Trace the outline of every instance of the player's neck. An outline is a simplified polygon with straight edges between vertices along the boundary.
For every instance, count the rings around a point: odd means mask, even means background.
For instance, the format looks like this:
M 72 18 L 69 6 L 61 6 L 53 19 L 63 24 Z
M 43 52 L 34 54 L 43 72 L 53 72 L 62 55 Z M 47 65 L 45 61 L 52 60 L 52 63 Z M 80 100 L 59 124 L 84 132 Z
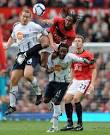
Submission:
M 78 54 L 80 54 L 84 52 L 85 51 L 82 47 L 81 49 L 77 49 L 76 52 Z

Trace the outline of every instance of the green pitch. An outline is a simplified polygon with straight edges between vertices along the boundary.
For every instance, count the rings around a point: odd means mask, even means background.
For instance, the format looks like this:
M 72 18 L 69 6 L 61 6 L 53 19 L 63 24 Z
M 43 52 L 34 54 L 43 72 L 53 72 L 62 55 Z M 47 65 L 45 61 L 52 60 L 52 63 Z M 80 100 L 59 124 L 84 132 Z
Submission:
M 61 132 L 61 131 L 54 133 L 46 133 L 46 131 L 50 126 L 51 124 L 49 122 L 41 121 L 43 122 L 33 121 L 17 121 L 19 122 L 13 121 L 0 121 L 0 135 L 50 135 L 48 134 L 56 135 L 110 135 L 110 123 L 84 123 L 84 130 L 82 131 L 77 132 L 75 131 L 71 131 Z M 60 127 L 64 126 L 64 123 L 62 123 L 61 122 Z

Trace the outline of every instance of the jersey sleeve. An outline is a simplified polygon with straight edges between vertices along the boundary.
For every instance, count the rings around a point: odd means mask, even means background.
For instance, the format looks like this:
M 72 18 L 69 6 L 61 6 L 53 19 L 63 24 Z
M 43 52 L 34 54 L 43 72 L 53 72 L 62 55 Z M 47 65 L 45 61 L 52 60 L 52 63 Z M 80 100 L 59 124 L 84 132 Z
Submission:
M 88 57 L 89 55 L 88 59 L 90 60 L 94 60 L 94 54 L 90 52 L 89 51 Z M 96 63 L 92 64 L 88 67 L 92 69 L 96 68 Z
M 16 39 L 16 34 L 15 36 L 16 31 L 15 33 L 16 26 L 21 22 L 16 22 L 15 24 L 14 22 L 13 29 L 11 35 L 12 38 L 15 39 Z
M 11 37 L 14 39 L 16 39 L 15 31 L 15 27 L 14 26 L 11 34 Z
M 64 59 L 64 63 L 69 64 L 71 64 L 73 62 L 84 62 L 84 59 L 72 53 L 68 53 L 65 57 Z
M 14 29 L 11 34 L 11 36 L 14 40 L 15 38 L 15 34 Z
M 43 27 L 38 24 L 34 23 L 34 27 L 36 32 L 41 33 L 45 35 L 49 35 L 48 34 L 47 30 L 43 28 Z

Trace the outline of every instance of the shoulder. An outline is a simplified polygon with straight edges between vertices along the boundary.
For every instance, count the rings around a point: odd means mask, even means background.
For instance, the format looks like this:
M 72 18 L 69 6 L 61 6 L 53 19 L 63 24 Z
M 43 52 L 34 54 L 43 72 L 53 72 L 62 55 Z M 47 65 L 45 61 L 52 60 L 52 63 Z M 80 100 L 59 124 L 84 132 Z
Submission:
M 14 29 L 20 26 L 21 23 L 19 22 L 17 22 L 13 24 L 13 29 Z
M 88 55 L 95 55 L 89 50 L 85 50 L 85 52 L 84 53 Z
M 34 28 L 38 27 L 36 28 L 42 28 L 41 25 L 38 24 L 32 21 L 30 21 L 29 24 L 31 27 L 36 27 Z
M 94 58 L 94 54 L 90 51 L 89 50 L 85 50 L 84 53 L 85 57 Z

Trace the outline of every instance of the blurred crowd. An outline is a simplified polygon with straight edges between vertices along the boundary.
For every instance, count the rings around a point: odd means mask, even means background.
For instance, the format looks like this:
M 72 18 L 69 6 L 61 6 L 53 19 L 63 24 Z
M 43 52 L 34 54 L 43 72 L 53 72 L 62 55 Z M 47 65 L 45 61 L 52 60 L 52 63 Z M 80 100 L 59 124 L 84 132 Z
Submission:
M 48 7 L 62 7 L 66 5 L 69 7 L 83 7 L 87 6 L 88 8 L 88 6 L 93 7 L 110 7 L 110 1 L 108 0 L 0 0 L 0 7 L 18 7 L 26 5 L 28 6 L 32 6 L 36 3 L 41 2 L 39 3 L 43 3 Z

